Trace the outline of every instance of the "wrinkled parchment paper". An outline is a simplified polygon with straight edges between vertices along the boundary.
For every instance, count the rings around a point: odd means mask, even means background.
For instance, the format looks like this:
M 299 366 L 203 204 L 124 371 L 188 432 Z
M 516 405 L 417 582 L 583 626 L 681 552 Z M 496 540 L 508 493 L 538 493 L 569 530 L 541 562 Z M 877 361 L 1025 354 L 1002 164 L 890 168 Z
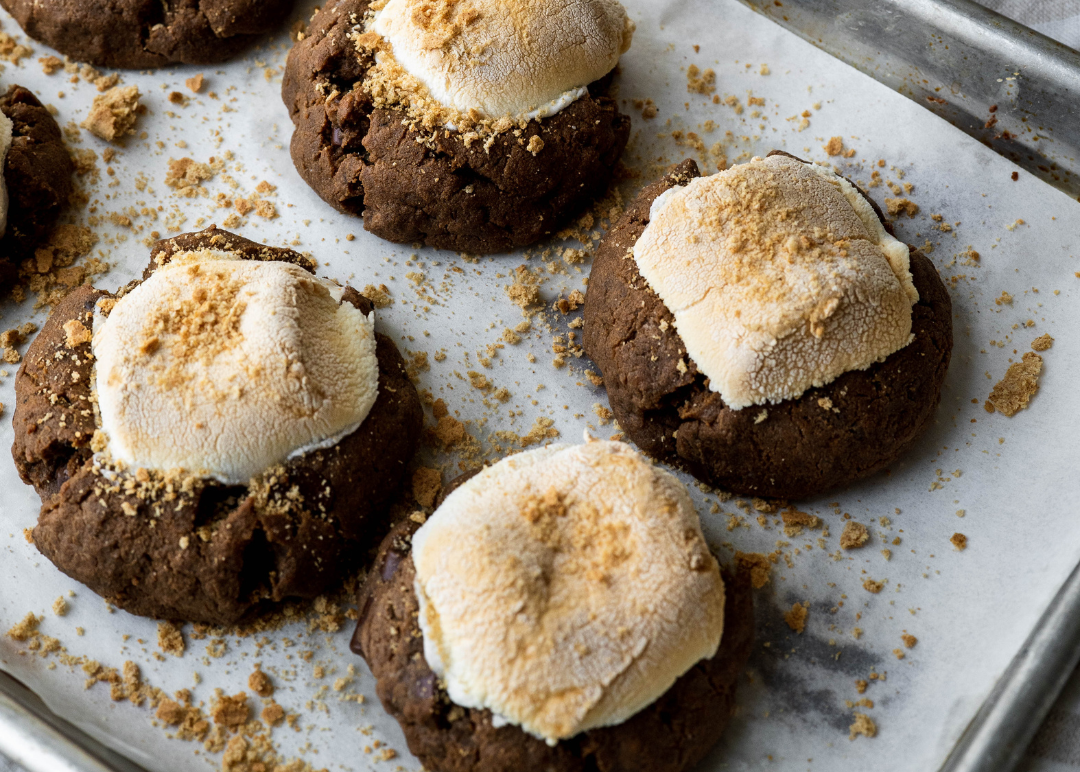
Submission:
M 728 562 L 735 551 L 781 552 L 768 585 L 756 593 L 758 644 L 739 692 L 737 716 L 703 769 L 832 769 L 929 770 L 937 768 L 1080 555 L 1080 521 L 1075 517 L 1078 417 L 1075 400 L 1080 346 L 1078 204 L 1017 168 L 933 115 L 729 0 L 627 1 L 639 29 L 617 80 L 622 106 L 634 119 L 626 163 L 639 174 L 625 185 L 629 194 L 687 155 L 716 162 L 708 150 L 718 142 L 731 163 L 778 148 L 823 162 L 827 140 L 838 135 L 855 156 L 828 158 L 865 187 L 878 170 L 875 200 L 897 197 L 884 183 L 909 184 L 920 214 L 898 219 L 898 234 L 912 244 L 925 244 L 953 291 L 956 347 L 936 423 L 914 450 L 889 470 L 849 489 L 798 504 L 828 528 L 787 537 L 774 516 L 745 510 L 692 488 L 711 542 Z M 333 212 L 302 183 L 289 160 L 290 121 L 278 93 L 289 37 L 284 33 L 271 43 L 219 68 L 177 68 L 150 74 L 124 73 L 124 84 L 139 84 L 149 111 L 138 124 L 148 137 L 127 141 L 102 177 L 79 221 L 117 211 L 161 206 L 156 221 L 135 217 L 140 233 L 103 221 L 96 252 L 115 265 L 98 283 L 112 289 L 141 273 L 149 231 L 196 230 L 226 218 L 214 195 L 248 196 L 263 179 L 276 186 L 274 221 L 249 215 L 237 231 L 259 241 L 311 251 L 325 275 L 358 285 L 386 283 L 395 303 L 378 313 L 378 325 L 408 351 L 429 351 L 431 367 L 418 378 L 482 439 L 498 429 L 525 434 L 539 417 L 549 417 L 565 442 L 615 431 L 592 411 L 606 396 L 584 378 L 585 358 L 553 369 L 552 334 L 539 320 L 521 344 L 500 349 L 485 370 L 477 356 L 523 318 L 504 290 L 524 256 L 507 254 L 470 263 L 451 253 L 389 245 L 364 232 L 359 221 Z M 275 699 L 300 716 L 296 727 L 273 731 L 280 752 L 329 769 L 418 769 L 397 726 L 380 711 L 369 671 L 347 649 L 351 623 L 335 634 L 308 633 L 304 622 L 246 640 L 227 636 L 225 650 L 187 635 L 187 652 L 178 660 L 156 648 L 156 622 L 109 610 L 101 599 L 60 573 L 23 538 L 40 505 L 8 460 L 15 366 L 0 382 L 0 449 L 0 631 L 31 612 L 44 616 L 41 633 L 59 638 L 68 651 L 119 668 L 126 659 L 138 663 L 146 681 L 169 692 L 188 687 L 208 707 L 218 686 L 230 695 L 243 690 L 257 661 L 279 686 Z M 84 673 L 0 638 L 0 666 L 31 686 L 59 713 L 152 770 L 203 769 L 221 760 L 153 726 L 149 709 L 111 701 L 105 686 L 83 689 Z M 983 411 L 983 402 L 996 380 L 1044 332 L 1056 338 L 1031 407 L 1010 419 Z M 35 59 L 53 52 L 25 40 L 34 56 L 0 72 L 0 83 L 21 82 L 58 108 L 60 124 L 84 119 L 95 89 L 43 73 Z M 168 159 L 222 157 L 229 150 L 235 157 L 199 198 L 179 198 L 164 183 Z M 556 297 L 584 287 L 589 264 L 549 277 L 542 289 L 554 331 L 565 335 L 568 317 L 549 309 Z M 476 369 L 513 395 L 491 409 L 460 374 Z M 718 101 L 687 89 L 686 67 L 715 70 Z M 841 552 L 838 541 L 847 515 L 871 529 L 864 548 Z M 45 319 L 25 304 L 0 303 L 0 327 Z M 784 611 L 807 601 L 806 630 L 798 635 L 783 622 Z M 878 736 L 848 739 L 856 711 L 873 718 Z M 182 82 L 199 71 L 207 77 L 203 94 L 190 94 Z M 658 116 L 644 121 L 633 101 L 653 99 Z M 106 145 L 83 131 L 80 147 L 102 152 Z M 66 617 L 55 616 L 50 607 L 63 594 L 71 605 Z M 167 101 L 172 90 L 192 98 L 185 108 Z M 878 595 L 862 588 L 867 578 L 886 583 Z M 956 531 L 969 537 L 961 553 L 949 541 Z M 883 673 L 860 695 L 855 681 Z M 0 15 L 5 32 L 19 33 L 11 17 Z M 352 663 L 358 675 L 334 691 Z M 132 182 L 140 173 L 149 181 L 142 192 Z M 424 273 L 420 290 L 407 274 Z M 366 702 L 339 699 L 359 692 Z M 905 649 L 903 633 L 919 640 Z M 399 755 L 381 761 L 387 746 Z

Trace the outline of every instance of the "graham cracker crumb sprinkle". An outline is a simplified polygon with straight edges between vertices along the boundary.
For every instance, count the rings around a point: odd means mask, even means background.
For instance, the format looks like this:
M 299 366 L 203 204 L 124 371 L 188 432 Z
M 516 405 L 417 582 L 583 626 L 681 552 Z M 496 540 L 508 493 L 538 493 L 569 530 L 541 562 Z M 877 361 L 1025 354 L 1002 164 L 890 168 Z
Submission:
M 113 87 L 100 96 L 95 97 L 88 117 L 80 125 L 102 140 L 113 142 L 129 134 L 134 134 L 134 127 L 141 110 L 139 90 L 137 86 Z
M 950 541 L 956 549 L 961 551 L 967 548 L 967 538 L 964 534 L 957 532 L 950 537 Z
M 843 144 L 842 137 L 838 136 L 833 136 L 823 148 L 829 156 L 840 156 L 843 152 Z
M 785 612 L 784 619 L 787 625 L 798 634 L 803 633 L 808 615 L 808 602 L 805 601 L 801 603 L 795 603 L 789 611 Z
M 847 521 L 840 538 L 840 546 L 846 550 L 854 549 L 863 546 L 869 538 L 869 532 L 865 526 L 854 521 Z
M 251 715 L 246 693 L 242 692 L 232 696 L 220 695 L 211 708 L 211 717 L 216 725 L 234 729 L 246 723 Z
M 909 649 L 913 648 L 917 643 L 917 638 L 909 634 L 902 634 L 901 637 L 905 647 Z
M 1043 359 L 1039 354 L 1027 352 L 1023 354 L 1022 361 L 1011 364 L 1005 375 L 993 388 L 985 406 L 987 412 L 997 411 L 1010 418 L 1027 407 L 1031 398 L 1039 389 L 1038 379 L 1042 369 Z
M 160 622 L 158 625 L 158 646 L 162 651 L 179 657 L 184 653 L 186 646 L 181 630 L 178 626 L 170 622 Z
M 248 685 L 251 690 L 260 697 L 267 698 L 273 695 L 275 688 L 270 678 L 267 674 L 257 667 L 250 675 L 248 681 Z
M 1031 347 L 1034 351 L 1041 352 L 1050 349 L 1054 341 L 1054 339 L 1049 334 L 1045 334 L 1033 340 Z
M 868 578 L 863 583 L 863 588 L 872 594 L 876 594 L 880 593 L 884 585 L 884 581 L 878 581 Z
M 759 589 L 765 586 L 770 581 L 771 563 L 769 556 L 761 553 L 754 553 L 736 552 L 735 558 L 740 569 L 750 571 L 751 586 L 755 589 Z
M 874 721 L 866 715 L 861 713 L 854 713 L 854 721 L 849 728 L 849 739 L 853 741 L 859 734 L 868 738 L 873 738 L 877 732 L 877 727 Z

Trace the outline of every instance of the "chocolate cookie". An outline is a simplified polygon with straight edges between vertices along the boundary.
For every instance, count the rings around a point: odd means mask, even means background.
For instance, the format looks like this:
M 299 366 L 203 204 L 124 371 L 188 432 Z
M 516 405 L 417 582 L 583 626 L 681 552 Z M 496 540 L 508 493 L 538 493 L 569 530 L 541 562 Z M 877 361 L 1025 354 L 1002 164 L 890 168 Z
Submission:
M 32 255 L 34 249 L 52 228 L 69 199 L 73 189 L 72 177 L 74 165 L 63 143 L 61 130 L 53 117 L 31 92 L 21 86 L 13 85 L 0 98 L 0 110 L 13 124 L 12 143 L 4 163 L 3 172 L 9 199 L 6 230 L 0 241 L 0 293 L 14 277 L 20 260 Z
M 42 3 L 38 0 L 0 0 L 1 4 L 31 37 L 78 61 L 101 66 L 131 69 L 156 68 L 176 63 L 191 64 L 211 64 L 228 60 L 260 37 L 277 29 L 291 11 L 293 0 L 175 0 L 165 3 L 154 0 L 65 0 Z
M 346 573 L 359 566 L 387 529 L 385 513 L 418 442 L 423 410 L 392 339 L 377 333 L 378 396 L 360 427 L 332 445 L 290 457 L 244 485 L 227 485 L 210 478 L 103 466 L 95 461 L 95 433 L 101 428 L 92 383 L 94 363 L 89 334 L 96 304 L 110 294 L 85 285 L 74 291 L 57 307 L 28 351 L 17 375 L 13 457 L 23 480 L 35 487 L 44 502 L 33 535 L 35 546 L 61 570 L 125 610 L 141 615 L 225 624 L 269 603 L 291 598 L 309 598 L 334 588 Z M 288 261 L 313 273 L 312 263 L 292 250 L 265 247 L 213 228 L 156 243 L 148 275 L 183 250 L 228 249 L 248 260 Z M 349 287 L 341 298 L 367 315 L 370 303 Z
M 652 203 L 662 192 L 700 176 L 696 164 L 690 159 L 642 192 L 604 239 L 594 261 L 584 308 L 584 348 L 602 372 L 613 412 L 626 436 L 652 457 L 685 469 L 710 484 L 745 495 L 796 499 L 841 486 L 882 469 L 902 454 L 929 425 L 937 408 L 952 349 L 951 300 L 933 264 L 917 250 L 911 249 L 910 270 L 920 300 L 911 308 L 912 342 L 867 369 L 847 372 L 826 385 L 780 403 L 733 410 L 706 383 L 675 328 L 673 315 L 641 276 L 631 251 L 649 223 Z M 891 228 L 875 205 L 874 209 L 891 235 Z
M 660 698 L 619 725 L 586 731 L 552 746 L 512 725 L 493 727 L 491 711 L 461 708 L 451 702 L 425 660 L 414 583 L 415 569 L 410 555 L 411 537 L 419 526 L 410 520 L 398 524 L 382 543 L 373 568 L 359 595 L 360 616 L 351 649 L 365 658 L 377 680 L 377 692 L 383 706 L 402 726 L 410 751 L 433 772 L 587 772 L 591 770 L 619 770 L 623 772 L 679 772 L 694 767 L 720 738 L 732 713 L 736 684 L 750 653 L 753 636 L 752 599 L 746 577 L 724 573 L 727 595 L 724 617 L 724 633 L 716 655 L 693 666 Z
M 352 37 L 357 21 L 367 13 L 370 0 L 330 0 L 314 18 L 306 37 L 290 52 L 283 83 L 283 97 L 296 127 L 290 149 L 299 174 L 323 199 L 341 212 L 363 217 L 366 230 L 397 243 L 421 242 L 430 246 L 479 254 L 502 252 L 529 245 L 557 231 L 606 188 L 629 136 L 630 122 L 607 95 L 610 76 L 590 85 L 586 94 L 552 117 L 531 121 L 524 130 L 504 132 L 487 141 L 468 141 L 459 131 L 438 131 L 426 138 L 409 126 L 401 110 L 376 108 L 361 83 L 375 60 L 368 54 L 360 54 Z M 527 143 L 537 136 L 543 149 L 534 154 Z

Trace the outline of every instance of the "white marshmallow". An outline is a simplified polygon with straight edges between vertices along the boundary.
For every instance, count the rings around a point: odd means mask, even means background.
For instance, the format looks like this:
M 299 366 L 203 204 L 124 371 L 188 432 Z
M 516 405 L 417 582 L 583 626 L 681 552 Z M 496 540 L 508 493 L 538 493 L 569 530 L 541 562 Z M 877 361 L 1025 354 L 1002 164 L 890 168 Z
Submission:
M 240 260 L 222 251 L 180 253 L 117 303 L 107 318 L 95 317 L 96 388 L 101 421 L 112 457 L 130 466 L 159 470 L 182 469 L 231 484 L 243 484 L 272 465 L 308 451 L 331 445 L 358 428 L 373 406 L 379 388 L 373 317 L 342 301 L 342 289 L 288 263 Z
M 619 724 L 651 704 L 698 661 L 715 655 L 723 633 L 724 587 L 716 561 L 708 551 L 694 507 L 683 485 L 621 442 L 593 441 L 580 446 L 555 445 L 514 455 L 477 474 L 452 493 L 412 539 L 425 658 L 458 706 L 491 709 L 497 723 L 512 723 L 552 744 L 589 729 Z
M 586 86 L 610 72 L 630 45 L 634 26 L 617 0 L 512 0 L 390 0 L 376 15 L 371 29 L 392 47 L 392 56 L 406 72 L 425 86 L 433 99 L 445 107 L 464 114 L 475 111 L 485 118 L 531 119 L 555 114 L 586 93 Z M 389 55 L 382 49 L 379 58 Z
M 640 272 L 675 317 L 675 325 L 688 354 L 731 409 L 796 398 L 809 388 L 825 385 L 845 372 L 867 368 L 911 342 L 911 306 L 919 299 L 910 272 L 908 247 L 887 233 L 870 205 L 852 185 L 826 168 L 782 156 L 754 160 L 666 192 L 653 203 L 649 224 L 632 250 Z

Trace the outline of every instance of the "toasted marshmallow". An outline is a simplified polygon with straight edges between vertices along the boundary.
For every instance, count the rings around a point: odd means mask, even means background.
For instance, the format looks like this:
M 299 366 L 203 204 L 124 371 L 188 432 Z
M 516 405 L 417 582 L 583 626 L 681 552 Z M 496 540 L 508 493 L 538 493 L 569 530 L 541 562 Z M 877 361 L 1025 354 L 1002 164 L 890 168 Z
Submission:
M 0 111 L 0 238 L 6 234 L 7 217 L 9 205 L 9 198 L 5 178 L 6 159 L 13 140 L 13 122 Z
M 244 484 L 274 464 L 335 442 L 359 428 L 378 396 L 378 369 L 373 317 L 341 301 L 343 289 L 288 263 L 241 260 L 226 252 L 207 250 L 179 254 L 115 304 L 109 316 L 96 315 L 93 345 L 99 413 L 111 456 L 129 466 L 157 470 L 181 469 L 230 484 Z
M 632 250 L 639 271 L 675 317 L 675 325 L 689 355 L 728 407 L 735 409 L 796 398 L 809 388 L 825 385 L 847 371 L 865 369 L 910 343 L 911 307 L 919 299 L 910 274 L 909 248 L 886 232 L 873 209 L 856 188 L 827 168 L 782 156 L 760 158 L 666 192 L 654 200 L 649 223 Z
M 717 563 L 708 550 L 692 503 L 682 483 L 620 442 L 593 441 L 583 445 L 554 445 L 508 457 L 463 483 L 414 535 L 412 552 L 425 658 L 458 706 L 491 709 L 497 725 L 511 723 L 552 744 L 592 728 L 619 724 L 656 700 L 698 661 L 715 655 L 722 637 L 725 594 Z
M 385 41 L 377 55 L 379 60 L 389 56 L 428 91 L 431 97 L 452 112 L 492 119 L 507 117 L 516 120 L 544 117 L 558 112 L 586 93 L 587 85 L 613 71 L 620 57 L 630 46 L 634 27 L 618 0 L 566 0 L 556 3 L 540 0 L 390 0 L 376 14 L 369 29 Z

